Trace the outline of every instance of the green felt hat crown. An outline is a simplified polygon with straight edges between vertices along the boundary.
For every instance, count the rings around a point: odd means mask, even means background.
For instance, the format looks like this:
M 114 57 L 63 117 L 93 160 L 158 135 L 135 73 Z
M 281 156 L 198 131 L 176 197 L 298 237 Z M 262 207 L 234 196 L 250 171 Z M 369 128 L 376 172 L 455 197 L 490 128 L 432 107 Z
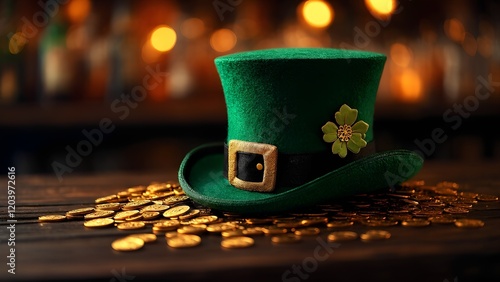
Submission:
M 410 163 L 417 173 L 424 162 L 416 153 L 403 150 L 375 153 L 373 143 L 373 119 L 376 94 L 386 57 L 376 53 L 359 51 L 319 48 L 292 48 L 263 50 L 239 53 L 216 58 L 215 63 L 221 80 L 227 107 L 228 119 L 228 132 L 225 144 L 207 145 L 195 149 L 186 156 L 179 169 L 179 180 L 187 195 L 197 202 L 218 209 L 244 213 L 263 213 L 276 212 L 313 205 L 325 200 L 372 191 L 388 186 L 384 176 L 387 171 L 397 172 L 401 162 Z M 413 175 L 404 175 L 405 180 Z

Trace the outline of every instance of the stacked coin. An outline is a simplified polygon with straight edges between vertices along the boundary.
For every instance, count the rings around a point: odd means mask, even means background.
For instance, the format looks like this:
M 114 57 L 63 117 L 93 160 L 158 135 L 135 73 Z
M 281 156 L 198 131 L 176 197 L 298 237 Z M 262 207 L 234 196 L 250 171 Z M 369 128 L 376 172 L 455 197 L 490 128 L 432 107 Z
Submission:
M 269 236 L 272 243 L 279 244 L 297 243 L 310 236 L 322 236 L 322 232 L 328 232 L 327 239 L 331 241 L 361 240 L 367 242 L 389 239 L 392 235 L 386 230 L 370 229 L 361 234 L 348 230 L 354 226 L 365 226 L 369 228 L 383 228 L 397 226 L 412 228 L 449 224 L 461 228 L 479 228 L 485 226 L 482 220 L 463 218 L 481 202 L 499 201 L 497 196 L 461 191 L 458 183 L 444 181 L 431 186 L 421 180 L 405 182 L 394 191 L 357 195 L 341 201 L 319 205 L 313 209 L 284 214 L 249 218 L 232 213 L 216 212 L 196 204 L 187 197 L 176 182 L 156 182 L 146 186 L 135 186 L 114 194 L 95 199 L 96 206 L 79 208 L 69 211 L 64 215 L 47 215 L 38 217 L 40 222 L 52 222 L 68 220 L 84 220 L 84 227 L 93 228 L 114 226 L 123 231 L 150 228 L 154 234 L 147 233 L 140 235 L 127 236 L 112 243 L 112 248 L 118 251 L 138 250 L 147 242 L 156 240 L 156 235 L 165 236 L 168 246 L 172 248 L 186 248 L 201 245 L 202 237 L 211 234 L 220 234 L 222 247 L 227 249 L 251 247 L 254 243 L 253 236 Z

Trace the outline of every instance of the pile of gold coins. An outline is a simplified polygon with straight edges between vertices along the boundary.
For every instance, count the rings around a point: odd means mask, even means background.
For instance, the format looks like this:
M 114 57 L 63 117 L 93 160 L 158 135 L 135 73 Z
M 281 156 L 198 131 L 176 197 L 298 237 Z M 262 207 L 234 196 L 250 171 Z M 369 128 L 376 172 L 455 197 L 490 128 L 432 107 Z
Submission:
M 422 180 L 405 182 L 393 192 L 356 195 L 334 203 L 320 205 L 310 210 L 272 216 L 248 218 L 237 214 L 218 212 L 197 205 L 188 198 L 178 184 L 171 182 L 132 187 L 118 193 L 96 199 L 94 207 L 81 208 L 69 211 L 64 215 L 47 215 L 38 217 L 40 222 L 50 222 L 72 220 L 83 220 L 83 225 L 88 228 L 116 227 L 121 230 L 139 230 L 150 229 L 152 233 L 131 234 L 112 242 L 112 249 L 119 251 L 129 251 L 141 249 L 145 243 L 157 241 L 157 235 L 165 237 L 167 245 L 172 248 L 185 248 L 198 246 L 201 242 L 203 234 L 220 234 L 222 249 L 246 248 L 254 245 L 254 236 L 269 236 L 272 242 L 276 244 L 296 243 L 306 236 L 317 236 L 326 228 L 329 242 L 355 240 L 359 239 L 366 242 L 389 239 L 391 235 L 388 231 L 378 229 L 391 226 L 418 227 L 449 224 L 461 228 L 479 228 L 485 226 L 483 221 L 465 217 L 478 202 L 499 201 L 497 196 L 468 192 L 461 192 L 457 183 L 444 181 L 430 187 Z M 363 225 L 374 228 L 361 234 L 351 231 L 344 231 L 355 225 Z

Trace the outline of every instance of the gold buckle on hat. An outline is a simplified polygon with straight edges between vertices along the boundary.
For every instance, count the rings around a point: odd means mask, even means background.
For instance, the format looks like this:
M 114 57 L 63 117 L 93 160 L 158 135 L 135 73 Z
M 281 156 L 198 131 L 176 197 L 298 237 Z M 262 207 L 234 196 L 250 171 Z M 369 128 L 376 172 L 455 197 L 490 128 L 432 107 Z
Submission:
M 273 191 L 275 187 L 278 151 L 276 146 L 268 144 L 243 141 L 239 140 L 230 140 L 228 148 L 228 180 L 230 184 L 237 188 L 245 190 L 261 192 L 269 192 Z M 263 178 L 262 182 L 253 182 L 242 180 L 237 177 L 237 152 L 243 152 L 248 153 L 259 154 L 263 156 L 264 163 L 258 169 L 263 169 Z

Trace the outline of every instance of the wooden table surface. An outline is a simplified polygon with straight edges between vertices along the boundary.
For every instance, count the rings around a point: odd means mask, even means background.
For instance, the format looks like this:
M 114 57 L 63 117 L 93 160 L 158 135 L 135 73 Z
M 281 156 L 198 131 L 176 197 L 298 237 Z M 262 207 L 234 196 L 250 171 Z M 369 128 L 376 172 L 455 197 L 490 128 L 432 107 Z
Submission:
M 112 250 L 110 245 L 112 241 L 129 233 L 114 228 L 86 229 L 79 220 L 56 223 L 38 223 L 37 218 L 41 215 L 62 212 L 81 207 L 92 206 L 95 198 L 118 192 L 130 186 L 175 179 L 176 171 L 171 171 L 164 174 L 136 174 L 126 173 L 85 175 L 67 175 L 61 183 L 52 175 L 45 176 L 16 174 L 16 197 L 15 252 L 16 264 L 15 275 L 8 273 L 6 265 L 9 250 L 7 238 L 10 234 L 8 230 L 6 184 L 0 198 L 1 214 L 1 245 L 2 269 L 0 275 L 0 281 L 62 280 L 128 281 L 158 280 L 163 281 L 194 280 L 213 281 L 437 281 L 500 281 L 500 202 L 481 202 L 467 217 L 485 220 L 485 227 L 478 229 L 461 229 L 450 225 L 419 228 L 407 228 L 399 226 L 383 228 L 392 233 L 392 238 L 386 241 L 366 243 L 360 241 L 344 242 L 340 244 L 326 243 L 327 229 L 297 244 L 283 245 L 273 245 L 267 236 L 257 237 L 254 246 L 247 249 L 225 250 L 220 247 L 220 235 L 204 235 L 201 246 L 189 249 L 170 249 L 162 237 L 137 252 L 120 253 Z M 417 177 L 432 185 L 443 180 L 455 181 L 462 185 L 461 190 L 500 195 L 500 163 L 441 163 L 428 161 Z M 369 228 L 355 225 L 350 230 L 361 232 Z M 0 182 L 7 184 L 6 173 Z M 298 266 L 303 270 L 294 273 Z

